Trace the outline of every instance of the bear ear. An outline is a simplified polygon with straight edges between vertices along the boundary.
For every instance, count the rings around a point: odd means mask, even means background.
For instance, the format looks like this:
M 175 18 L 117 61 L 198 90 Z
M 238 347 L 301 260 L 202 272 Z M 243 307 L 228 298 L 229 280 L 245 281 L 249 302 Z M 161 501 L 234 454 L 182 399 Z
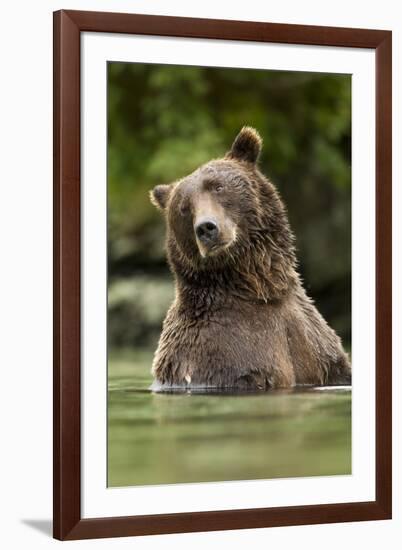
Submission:
M 150 191 L 150 199 L 153 205 L 157 207 L 158 209 L 163 210 L 165 209 L 171 192 L 171 185 L 159 185 Z
M 231 150 L 227 153 L 226 158 L 241 160 L 249 162 L 253 164 L 257 162 L 262 146 L 262 139 L 256 130 L 252 127 L 244 126 L 235 139 L 232 145 Z

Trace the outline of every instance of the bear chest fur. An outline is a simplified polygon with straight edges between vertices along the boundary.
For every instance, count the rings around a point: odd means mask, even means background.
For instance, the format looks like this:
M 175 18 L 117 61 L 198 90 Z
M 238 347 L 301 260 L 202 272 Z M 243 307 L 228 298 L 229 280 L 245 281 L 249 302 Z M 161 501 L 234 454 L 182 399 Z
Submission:
M 295 385 L 295 378 L 288 347 L 288 336 L 281 305 L 271 305 L 259 303 L 235 302 L 214 311 L 195 311 L 191 313 L 174 303 L 166 318 L 152 370 L 161 385 L 187 387 L 222 387 L 242 389 L 266 389 L 270 387 Z

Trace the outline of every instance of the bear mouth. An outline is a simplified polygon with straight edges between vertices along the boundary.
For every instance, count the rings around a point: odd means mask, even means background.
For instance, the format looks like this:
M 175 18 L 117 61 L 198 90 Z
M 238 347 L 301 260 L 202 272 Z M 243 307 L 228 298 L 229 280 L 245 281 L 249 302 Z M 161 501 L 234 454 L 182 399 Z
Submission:
M 213 257 L 217 256 L 224 251 L 230 246 L 231 242 L 229 241 L 219 241 L 221 242 L 214 243 L 209 246 L 207 246 L 202 243 L 197 242 L 199 251 L 202 258 L 206 259 L 209 257 Z

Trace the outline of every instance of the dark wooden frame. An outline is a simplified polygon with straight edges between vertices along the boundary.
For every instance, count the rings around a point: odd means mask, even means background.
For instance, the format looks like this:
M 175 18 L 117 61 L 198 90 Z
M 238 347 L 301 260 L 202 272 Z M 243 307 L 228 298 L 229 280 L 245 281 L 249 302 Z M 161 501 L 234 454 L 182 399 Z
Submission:
M 62 10 L 54 13 L 54 536 L 60 540 L 202 531 L 386 519 L 391 518 L 392 502 L 391 418 L 391 140 L 391 80 L 392 34 L 388 31 L 307 26 L 250 22 Z M 376 63 L 376 501 L 367 502 L 284 507 L 91 519 L 81 519 L 80 499 L 81 487 L 80 453 L 80 36 L 84 31 L 217 39 L 366 48 L 375 49 Z

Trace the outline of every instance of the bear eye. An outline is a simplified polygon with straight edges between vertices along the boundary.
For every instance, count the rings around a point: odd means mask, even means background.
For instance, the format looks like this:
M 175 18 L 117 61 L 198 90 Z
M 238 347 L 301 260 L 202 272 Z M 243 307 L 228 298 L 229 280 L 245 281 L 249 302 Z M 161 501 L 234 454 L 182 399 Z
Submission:
M 215 191 L 218 193 L 222 192 L 223 190 L 223 185 L 218 185 L 215 187 Z
M 180 207 L 180 214 L 183 216 L 187 214 L 188 214 L 189 210 L 189 206 L 188 202 L 183 202 Z

